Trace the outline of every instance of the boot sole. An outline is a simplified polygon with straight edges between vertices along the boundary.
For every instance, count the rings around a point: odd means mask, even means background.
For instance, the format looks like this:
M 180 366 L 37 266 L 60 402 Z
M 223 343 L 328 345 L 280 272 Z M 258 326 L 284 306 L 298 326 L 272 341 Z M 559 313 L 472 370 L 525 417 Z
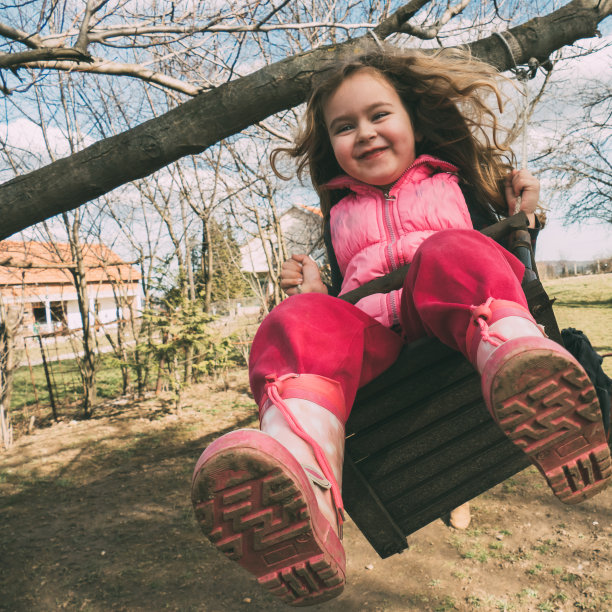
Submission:
M 596 392 L 590 380 L 580 365 L 562 347 L 555 349 L 541 349 L 519 352 L 502 364 L 492 381 L 489 406 L 494 417 L 508 438 L 525 452 L 546 478 L 555 495 L 566 504 L 579 503 L 603 491 L 612 479 L 612 464 Z
M 338 562 L 338 551 L 326 546 L 326 539 L 335 539 L 341 550 L 341 544 L 324 519 L 329 538 L 318 533 L 309 506 L 315 499 L 307 481 L 287 467 L 291 463 L 290 459 L 271 455 L 256 448 L 228 444 L 217 452 L 212 444 L 203 455 L 195 470 L 192 491 L 192 497 L 196 518 L 203 532 L 219 551 L 257 577 L 258 582 L 271 593 L 288 605 L 303 606 L 322 603 L 339 595 L 344 589 L 344 569 Z M 342 550 L 340 562 L 344 561 Z

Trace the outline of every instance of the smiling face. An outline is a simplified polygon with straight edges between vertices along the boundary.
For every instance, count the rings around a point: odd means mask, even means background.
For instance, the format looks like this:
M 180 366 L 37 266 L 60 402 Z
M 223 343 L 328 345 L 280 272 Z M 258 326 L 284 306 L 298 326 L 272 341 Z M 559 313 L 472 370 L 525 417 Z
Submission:
M 415 135 L 410 117 L 394 87 L 378 73 L 366 69 L 355 73 L 344 80 L 324 105 L 324 117 L 333 151 L 340 166 L 347 174 L 363 182 L 377 186 L 387 186 L 396 181 L 415 159 Z

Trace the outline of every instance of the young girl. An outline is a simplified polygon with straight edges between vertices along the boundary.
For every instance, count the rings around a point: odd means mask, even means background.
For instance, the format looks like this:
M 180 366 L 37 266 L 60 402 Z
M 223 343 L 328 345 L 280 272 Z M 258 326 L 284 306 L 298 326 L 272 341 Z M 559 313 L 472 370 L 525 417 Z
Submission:
M 341 488 L 345 425 L 357 390 L 393 364 L 403 344 L 429 334 L 463 353 L 482 375 L 483 394 L 489 411 L 509 438 L 525 452 L 546 477 L 554 493 L 565 503 L 577 503 L 603 490 L 611 475 L 610 458 L 594 390 L 582 368 L 561 346 L 546 338 L 531 316 L 520 284 L 525 268 L 512 254 L 476 230 L 513 211 L 518 198 L 534 229 L 539 183 L 528 171 L 511 171 L 504 147 L 498 143 L 496 119 L 485 98 L 494 93 L 499 105 L 498 74 L 489 66 L 457 52 L 445 51 L 436 55 L 383 53 L 365 56 L 325 73 L 308 102 L 305 124 L 290 155 L 298 159 L 301 172 L 307 165 L 326 220 L 326 237 L 332 269 L 332 287 L 324 285 L 314 260 L 298 254 L 282 266 L 281 285 L 290 296 L 263 321 L 251 347 L 250 383 L 260 410 L 261 430 L 239 430 L 222 436 L 207 448 L 195 467 L 192 494 L 197 519 L 208 538 L 225 554 L 257 577 L 259 582 L 284 601 L 297 606 L 320 603 L 341 593 L 345 580 L 345 554 L 341 543 L 343 515 Z M 411 265 L 402 290 L 365 297 L 355 307 L 334 297 L 407 263 Z

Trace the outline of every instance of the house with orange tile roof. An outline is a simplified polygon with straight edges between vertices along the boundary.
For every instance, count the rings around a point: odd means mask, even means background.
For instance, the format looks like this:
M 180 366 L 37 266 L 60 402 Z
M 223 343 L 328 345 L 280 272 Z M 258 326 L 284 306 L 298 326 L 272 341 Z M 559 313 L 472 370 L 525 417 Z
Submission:
M 16 305 L 24 308 L 24 333 L 60 333 L 83 327 L 72 272 L 74 265 L 69 244 L 28 241 L 7 241 L 0 242 L 0 298 L 5 308 Z M 132 265 L 123 261 L 118 255 L 104 245 L 83 245 L 82 248 L 92 323 L 105 325 L 115 323 L 120 318 L 139 317 L 141 306 L 140 272 Z

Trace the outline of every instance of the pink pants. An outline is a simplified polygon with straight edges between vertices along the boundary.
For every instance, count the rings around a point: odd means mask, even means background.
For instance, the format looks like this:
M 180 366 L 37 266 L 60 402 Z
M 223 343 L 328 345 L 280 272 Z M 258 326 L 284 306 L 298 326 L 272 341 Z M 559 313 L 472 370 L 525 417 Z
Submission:
M 425 336 L 433 336 L 466 355 L 465 339 L 471 313 L 470 306 L 482 304 L 490 297 L 512 301 L 527 307 L 525 296 L 521 288 L 524 266 L 519 260 L 494 241 L 473 230 L 447 230 L 438 232 L 423 242 L 415 254 L 405 281 L 401 306 L 401 319 L 403 338 L 354 306 L 337 298 L 322 294 L 312 293 L 293 296 L 281 303 L 263 321 L 253 341 L 249 367 L 251 387 L 256 401 L 261 406 L 267 376 L 281 376 L 289 373 L 318 375 L 339 384 L 346 405 L 341 409 L 331 404 L 326 406 L 344 422 L 348 418 L 357 390 L 392 365 L 404 344 Z M 318 393 L 310 396 L 307 386 L 291 397 L 301 397 L 325 406 L 325 399 Z

